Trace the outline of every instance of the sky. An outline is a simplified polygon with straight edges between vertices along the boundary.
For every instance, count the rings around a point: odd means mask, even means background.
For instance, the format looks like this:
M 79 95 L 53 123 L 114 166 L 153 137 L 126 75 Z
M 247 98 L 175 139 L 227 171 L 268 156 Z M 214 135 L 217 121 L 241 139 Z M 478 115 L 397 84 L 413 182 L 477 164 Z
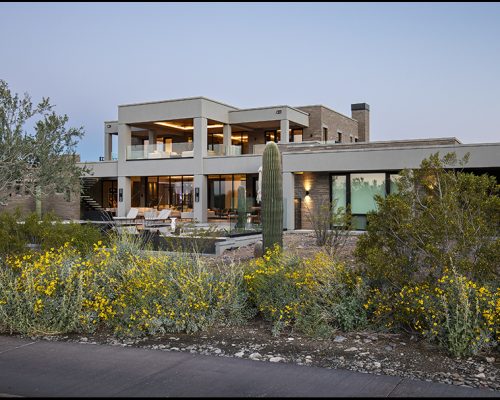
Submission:
M 13 92 L 30 94 L 35 102 L 49 96 L 57 113 L 69 115 L 69 126 L 83 126 L 86 134 L 77 147 L 83 161 L 98 160 L 103 154 L 104 121 L 117 119 L 118 105 L 197 96 L 203 96 L 241 108 L 257 107 L 286 104 L 292 106 L 322 104 L 350 117 L 350 104 L 364 102 L 370 105 L 371 141 L 385 140 L 454 137 L 465 143 L 500 142 L 500 3 L 0 3 L 0 78 L 6 81 Z

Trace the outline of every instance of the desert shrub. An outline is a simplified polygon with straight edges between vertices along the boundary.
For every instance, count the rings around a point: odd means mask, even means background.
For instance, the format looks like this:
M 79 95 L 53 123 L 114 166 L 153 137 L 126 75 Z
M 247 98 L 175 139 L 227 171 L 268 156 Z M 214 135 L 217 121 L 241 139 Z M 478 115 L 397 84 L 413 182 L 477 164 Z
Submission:
M 72 246 L 83 252 L 91 250 L 93 244 L 104 237 L 98 229 L 90 225 L 75 223 L 61 223 L 61 220 L 51 213 L 46 213 L 40 221 L 35 212 L 23 218 L 18 210 L 12 213 L 6 212 L 0 213 L 0 256 L 6 256 L 10 254 L 21 254 L 26 252 L 27 244 L 34 244 L 39 246 L 42 251 L 63 246 L 66 242 L 70 242 Z
M 407 329 L 413 332 L 417 332 L 429 340 L 438 344 L 454 356 L 467 356 L 496 345 L 500 339 L 500 288 L 479 284 L 458 273 L 453 269 L 444 271 L 444 275 L 433 283 L 425 283 L 417 285 L 406 285 L 398 291 L 384 292 L 378 289 L 373 289 L 365 306 L 369 311 L 373 322 L 384 327 L 398 330 Z
M 276 246 L 272 251 L 268 250 L 264 256 L 250 263 L 244 276 L 251 299 L 262 316 L 271 322 L 273 333 L 278 334 L 285 326 L 291 326 L 309 335 L 316 336 L 328 336 L 337 328 L 351 330 L 364 324 L 365 318 L 363 285 L 361 278 L 341 264 L 333 261 L 332 257 L 325 253 L 319 253 L 313 258 L 305 260 L 292 255 L 286 255 Z
M 23 256 L 9 257 L 0 269 L 0 331 L 17 332 L 29 334 L 51 334 L 77 331 L 81 329 L 81 313 L 88 284 L 87 264 L 82 260 L 77 251 L 67 245 L 55 251 L 48 251 L 37 255 L 29 254 Z
M 356 250 L 357 259 L 365 266 L 364 274 L 375 284 L 381 287 L 390 287 L 401 288 L 408 284 L 432 281 L 443 275 L 446 266 L 454 265 L 458 272 L 480 282 L 498 280 L 498 267 L 500 263 L 500 207 L 499 186 L 496 181 L 495 177 L 484 175 L 479 176 L 450 168 L 456 166 L 457 161 L 462 168 L 465 164 L 468 158 L 458 161 L 454 153 L 448 154 L 441 159 L 438 152 L 421 163 L 420 169 L 403 171 L 398 183 L 399 193 L 389 195 L 385 198 L 377 197 L 378 211 L 368 215 L 367 233 L 359 238 Z
M 68 244 L 56 250 L 52 249 L 40 254 L 9 257 L 1 268 L 0 281 L 0 328 L 4 331 L 26 333 L 92 332 L 102 328 L 120 335 L 133 336 L 169 332 L 192 332 L 205 329 L 216 323 L 240 323 L 248 317 L 246 306 L 246 295 L 243 289 L 243 271 L 238 265 L 209 267 L 200 258 L 181 254 L 175 257 L 148 255 L 139 251 L 143 244 L 137 239 L 122 235 L 116 238 L 109 248 L 99 241 L 90 253 L 83 256 Z
M 313 228 L 316 240 L 316 244 L 324 249 L 329 255 L 334 256 L 344 247 L 349 236 L 349 232 L 352 226 L 352 218 L 349 209 L 346 210 L 344 207 L 336 207 L 336 201 L 331 202 L 326 198 L 321 198 L 317 200 L 312 208 L 306 207 L 306 217 L 311 224 Z

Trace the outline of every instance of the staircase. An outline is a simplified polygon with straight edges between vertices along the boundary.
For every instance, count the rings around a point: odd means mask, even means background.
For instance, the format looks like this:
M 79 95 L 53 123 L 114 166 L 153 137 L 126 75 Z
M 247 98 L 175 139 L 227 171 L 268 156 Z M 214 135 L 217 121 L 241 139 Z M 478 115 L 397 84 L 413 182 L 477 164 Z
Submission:
M 104 210 L 101 204 L 97 201 L 90 195 L 91 189 L 99 180 L 98 178 L 88 177 L 86 178 L 82 178 L 81 183 L 83 190 L 80 196 L 80 203 L 82 212 L 84 219 L 89 218 L 95 219 L 93 217 L 104 213 Z

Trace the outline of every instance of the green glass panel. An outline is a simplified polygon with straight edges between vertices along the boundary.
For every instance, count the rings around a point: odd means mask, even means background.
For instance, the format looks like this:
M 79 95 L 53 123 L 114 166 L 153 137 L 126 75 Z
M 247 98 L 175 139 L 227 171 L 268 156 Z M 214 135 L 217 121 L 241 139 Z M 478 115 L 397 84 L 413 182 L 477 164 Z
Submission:
M 370 174 L 351 174 L 351 210 L 353 214 L 364 214 L 377 209 L 377 206 L 374 198 L 376 194 L 383 196 L 385 196 L 385 173 L 372 173 Z
M 335 212 L 341 207 L 345 209 L 346 207 L 347 194 L 346 187 L 346 175 L 340 175 L 338 176 L 332 176 L 332 201 L 335 206 L 334 209 Z

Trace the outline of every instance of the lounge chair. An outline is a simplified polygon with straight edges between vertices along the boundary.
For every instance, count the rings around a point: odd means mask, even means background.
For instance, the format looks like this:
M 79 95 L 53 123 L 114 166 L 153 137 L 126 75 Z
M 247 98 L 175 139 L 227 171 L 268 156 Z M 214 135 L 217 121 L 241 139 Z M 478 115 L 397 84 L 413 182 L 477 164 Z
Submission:
M 115 222 L 119 222 L 122 224 L 130 224 L 134 222 L 137 217 L 139 210 L 136 208 L 130 208 L 130 209 L 126 217 L 113 217 L 113 219 Z
M 169 209 L 164 209 L 160 211 L 158 215 L 153 215 L 151 214 L 147 215 L 145 214 L 144 222 L 144 226 L 146 227 L 157 226 L 158 224 L 162 225 L 164 224 L 166 219 L 170 218 L 171 210 Z

